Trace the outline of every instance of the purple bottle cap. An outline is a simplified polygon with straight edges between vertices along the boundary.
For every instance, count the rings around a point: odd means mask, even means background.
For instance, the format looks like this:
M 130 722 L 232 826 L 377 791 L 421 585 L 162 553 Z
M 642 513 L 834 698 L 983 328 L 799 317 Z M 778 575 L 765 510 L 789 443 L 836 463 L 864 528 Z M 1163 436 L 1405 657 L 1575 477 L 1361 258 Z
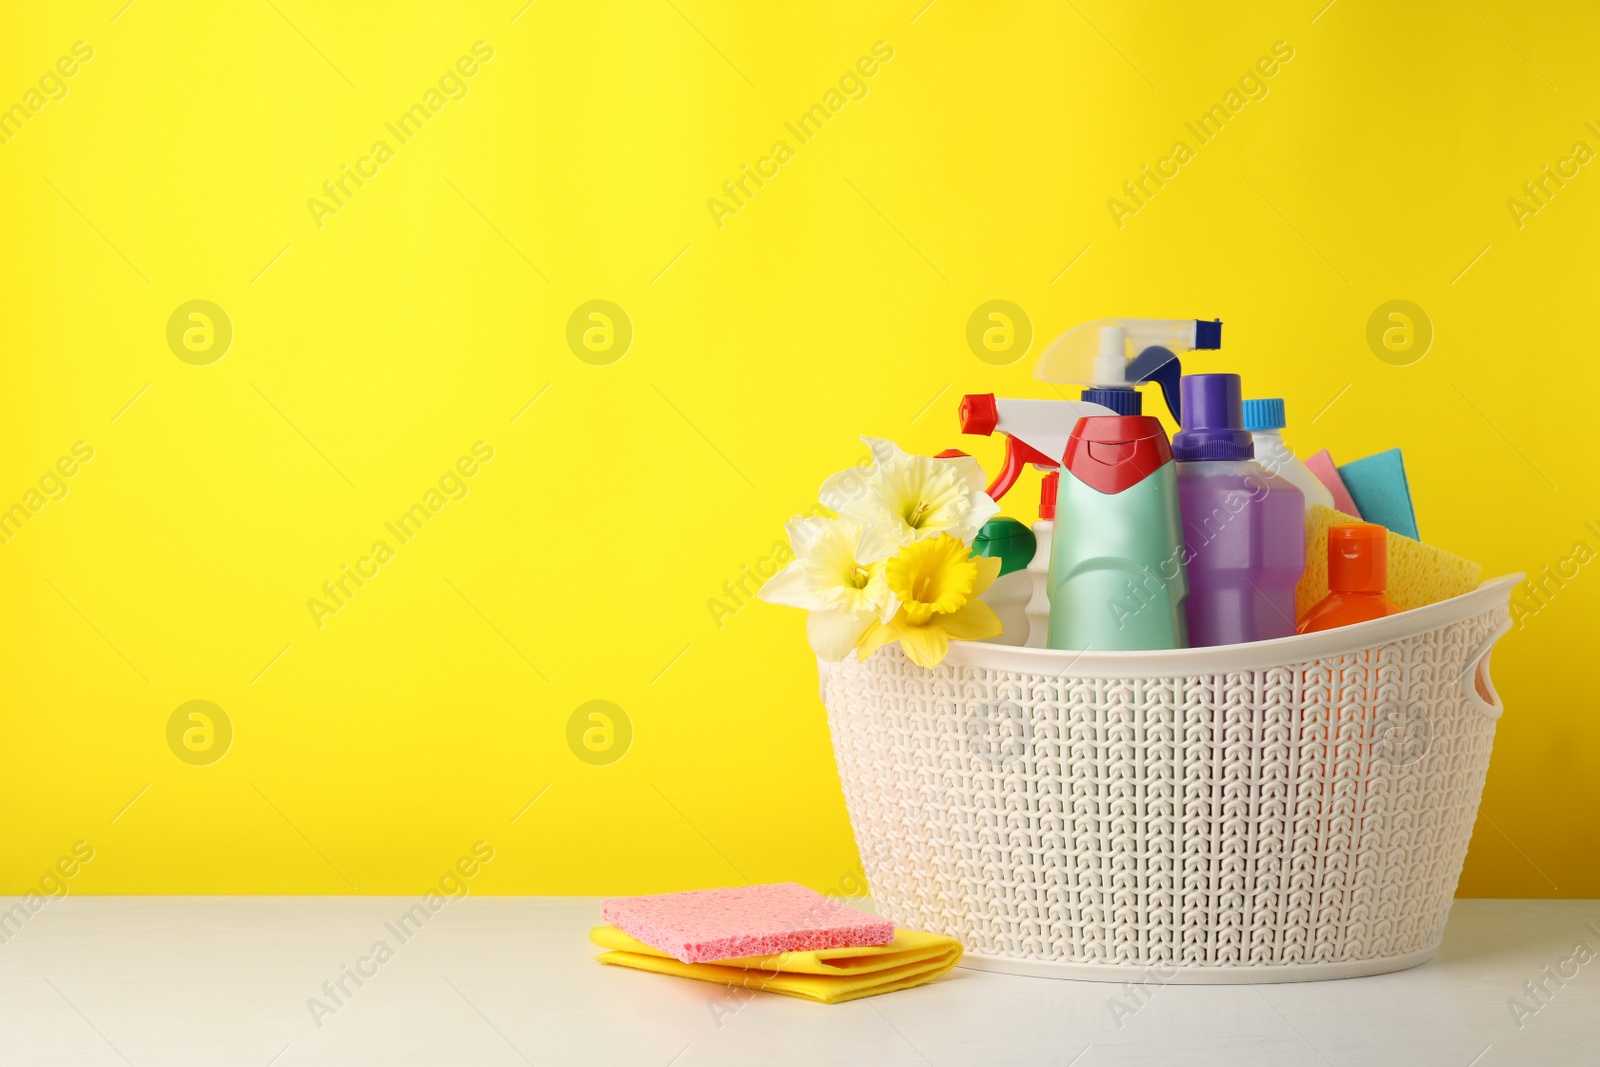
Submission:
M 1240 375 L 1234 374 L 1198 374 L 1184 376 L 1180 383 L 1183 428 L 1172 438 L 1171 447 L 1174 459 L 1181 461 L 1212 460 L 1248 460 L 1255 457 L 1252 434 L 1243 428 Z

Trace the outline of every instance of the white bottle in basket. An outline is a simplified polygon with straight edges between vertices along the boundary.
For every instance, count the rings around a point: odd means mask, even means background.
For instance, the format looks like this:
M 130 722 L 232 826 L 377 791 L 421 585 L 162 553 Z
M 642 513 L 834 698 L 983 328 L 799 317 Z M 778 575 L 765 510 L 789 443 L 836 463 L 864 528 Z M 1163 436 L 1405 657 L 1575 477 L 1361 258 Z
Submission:
M 1244 400 L 1242 404 L 1244 427 L 1253 435 L 1256 462 L 1301 490 L 1307 514 L 1316 505 L 1334 508 L 1333 494 L 1310 469 L 1286 446 L 1281 431 L 1286 426 L 1285 405 L 1281 398 Z
M 1026 608 L 1026 615 L 1029 625 L 1027 647 L 1047 648 L 1050 608 L 1048 578 L 1059 475 L 1059 471 L 1052 471 L 1045 476 L 1041 483 L 1040 518 L 1032 526 L 1037 546 L 1034 556 L 1026 569 L 1030 582 L 1030 596 Z
M 1000 559 L 1001 569 L 996 580 L 980 597 L 998 616 L 1004 628 L 1001 634 L 983 640 L 992 643 L 1020 646 L 1029 641 L 1030 621 L 1026 612 L 1032 591 L 1032 577 L 1028 570 L 1036 553 L 1035 534 L 1020 521 L 1006 516 L 988 520 L 979 532 L 973 544 L 974 554 Z

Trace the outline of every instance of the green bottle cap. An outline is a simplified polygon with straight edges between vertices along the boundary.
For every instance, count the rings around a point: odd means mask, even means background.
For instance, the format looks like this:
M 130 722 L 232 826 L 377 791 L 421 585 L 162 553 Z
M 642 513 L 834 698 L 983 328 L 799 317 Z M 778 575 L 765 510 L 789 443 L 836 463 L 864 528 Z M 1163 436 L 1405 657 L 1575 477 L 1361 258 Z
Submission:
M 1036 549 L 1036 537 L 1027 525 L 1013 518 L 1001 517 L 988 521 L 980 530 L 972 545 L 974 554 L 987 557 L 995 557 L 1001 560 L 1001 575 L 1025 569 L 1034 557 Z

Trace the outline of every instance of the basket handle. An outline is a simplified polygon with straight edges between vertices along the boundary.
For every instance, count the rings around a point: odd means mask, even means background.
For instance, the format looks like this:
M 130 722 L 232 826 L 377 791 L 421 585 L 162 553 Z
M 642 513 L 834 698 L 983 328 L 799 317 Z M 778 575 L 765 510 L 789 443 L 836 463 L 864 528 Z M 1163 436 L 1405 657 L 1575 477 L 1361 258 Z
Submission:
M 1511 619 L 1507 618 L 1500 623 L 1481 644 L 1468 655 L 1467 664 L 1458 679 L 1463 689 L 1469 705 L 1490 719 L 1497 719 L 1503 714 L 1504 708 L 1490 677 L 1490 655 L 1495 645 L 1512 627 Z

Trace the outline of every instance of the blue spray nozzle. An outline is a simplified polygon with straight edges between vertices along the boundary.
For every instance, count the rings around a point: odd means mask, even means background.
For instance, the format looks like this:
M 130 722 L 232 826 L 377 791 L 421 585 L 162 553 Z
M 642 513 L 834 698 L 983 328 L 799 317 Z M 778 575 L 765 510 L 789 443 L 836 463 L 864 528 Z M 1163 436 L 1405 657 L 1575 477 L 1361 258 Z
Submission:
M 1128 379 L 1134 383 L 1153 382 L 1160 386 L 1167 407 L 1174 421 L 1182 426 L 1180 381 L 1182 370 L 1178 357 L 1169 349 L 1159 346 L 1152 346 L 1143 351 L 1128 366 Z

